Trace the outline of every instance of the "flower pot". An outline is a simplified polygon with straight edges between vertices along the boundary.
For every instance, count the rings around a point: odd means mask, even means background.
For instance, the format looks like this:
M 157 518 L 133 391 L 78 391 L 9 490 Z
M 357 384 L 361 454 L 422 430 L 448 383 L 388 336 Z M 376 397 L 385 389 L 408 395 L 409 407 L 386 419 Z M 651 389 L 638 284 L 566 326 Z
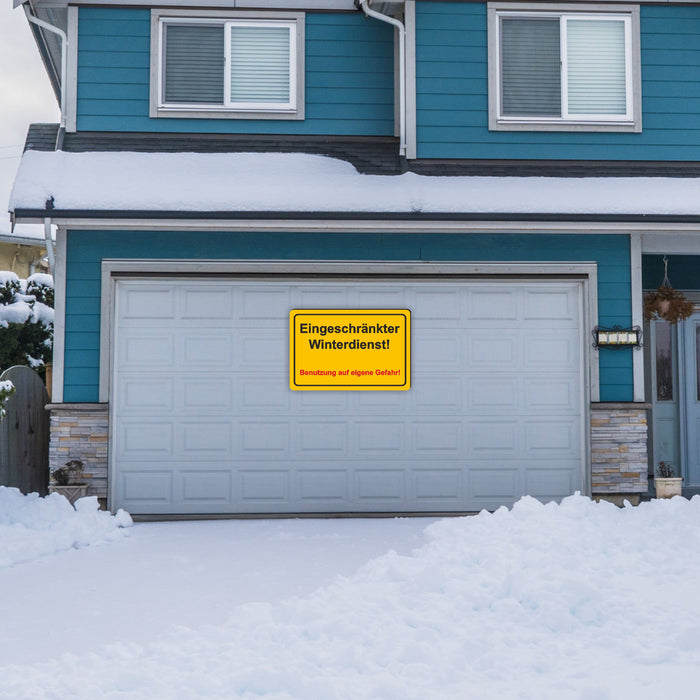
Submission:
M 88 484 L 70 485 L 61 485 L 49 484 L 49 493 L 58 493 L 64 496 L 72 505 L 80 498 L 87 496 Z
M 670 498 L 677 495 L 681 495 L 682 481 L 682 477 L 655 477 L 654 481 L 657 498 Z

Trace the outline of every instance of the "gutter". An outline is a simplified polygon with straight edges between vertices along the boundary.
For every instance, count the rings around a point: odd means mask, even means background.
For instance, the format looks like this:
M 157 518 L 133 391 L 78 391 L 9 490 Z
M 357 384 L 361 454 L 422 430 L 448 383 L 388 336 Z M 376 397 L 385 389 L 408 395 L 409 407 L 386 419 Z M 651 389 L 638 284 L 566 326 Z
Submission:
M 571 223 L 640 223 L 663 224 L 700 224 L 700 214 L 680 214 L 676 215 L 660 214 L 570 213 L 458 212 L 415 212 L 307 211 L 226 211 L 128 210 L 54 209 L 32 209 L 16 208 L 13 213 L 13 219 L 28 223 L 43 221 L 45 225 L 57 220 L 66 221 L 71 219 L 92 220 L 96 222 L 106 219 L 114 221 L 146 220 L 197 221 L 273 221 L 277 220 L 298 221 L 391 221 L 424 222 L 468 222 Z
M 58 35 L 61 41 L 61 65 L 60 106 L 61 118 L 55 147 L 58 151 L 61 149 L 66 126 L 66 90 L 67 68 L 67 55 L 68 39 L 66 33 L 59 28 L 31 14 L 29 6 L 25 3 L 23 8 L 28 21 L 33 24 L 47 31 Z
M 407 111 L 406 102 L 406 32 L 405 25 L 399 20 L 388 15 L 383 14 L 371 9 L 369 6 L 371 0 L 356 0 L 356 3 L 364 13 L 367 16 L 389 24 L 397 28 L 399 39 L 399 131 L 400 141 L 399 156 L 405 158 L 407 153 L 407 141 L 406 118 Z

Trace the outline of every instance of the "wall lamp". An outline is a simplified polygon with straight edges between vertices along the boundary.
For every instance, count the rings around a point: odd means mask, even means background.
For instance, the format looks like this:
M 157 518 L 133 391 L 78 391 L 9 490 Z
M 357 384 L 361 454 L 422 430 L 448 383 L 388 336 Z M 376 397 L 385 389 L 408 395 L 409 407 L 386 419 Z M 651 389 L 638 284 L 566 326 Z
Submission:
M 594 339 L 593 348 L 606 347 L 616 348 L 631 347 L 638 349 L 642 347 L 642 331 L 640 327 L 636 326 L 629 328 L 623 328 L 619 326 L 615 326 L 611 328 L 596 326 L 592 331 Z

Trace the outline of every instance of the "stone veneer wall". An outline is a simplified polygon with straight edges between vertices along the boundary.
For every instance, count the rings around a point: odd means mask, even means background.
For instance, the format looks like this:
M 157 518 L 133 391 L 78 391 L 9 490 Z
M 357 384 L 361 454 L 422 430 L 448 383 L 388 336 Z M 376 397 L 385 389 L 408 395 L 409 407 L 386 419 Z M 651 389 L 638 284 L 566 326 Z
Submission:
M 89 486 L 87 494 L 103 498 L 107 498 L 108 438 L 108 404 L 92 403 L 66 403 L 64 404 L 49 404 L 46 409 L 50 411 L 50 426 L 49 465 L 51 470 L 64 465 L 69 460 L 78 459 L 83 461 L 85 474 L 92 475 L 86 480 Z
M 647 424 L 647 411 L 651 406 L 643 403 L 600 403 L 591 405 L 591 447 L 592 495 L 597 496 L 613 496 L 617 494 L 645 493 L 648 489 Z

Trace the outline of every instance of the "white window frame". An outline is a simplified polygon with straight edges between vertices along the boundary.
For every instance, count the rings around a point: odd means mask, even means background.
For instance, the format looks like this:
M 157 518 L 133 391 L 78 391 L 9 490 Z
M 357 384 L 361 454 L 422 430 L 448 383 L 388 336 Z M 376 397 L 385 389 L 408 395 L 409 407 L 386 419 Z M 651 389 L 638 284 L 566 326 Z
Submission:
M 568 4 L 564 5 L 512 3 L 488 3 L 489 54 L 488 58 L 489 100 L 489 129 L 513 131 L 608 131 L 641 132 L 641 61 L 640 52 L 639 9 L 638 5 L 610 5 Z M 502 115 L 501 110 L 501 20 L 505 17 L 528 18 L 558 18 L 560 23 L 561 95 L 561 116 L 553 117 L 518 115 Z M 626 115 L 589 114 L 570 114 L 568 106 L 567 22 L 572 19 L 623 21 L 625 30 Z
M 205 13 L 185 10 L 151 10 L 151 65 L 150 116 L 156 118 L 290 119 L 295 120 L 304 120 L 304 59 L 305 13 L 281 12 L 240 12 L 210 11 Z M 206 104 L 168 103 L 164 101 L 164 56 L 165 52 L 164 31 L 166 26 L 176 24 L 196 24 L 219 25 L 224 28 L 224 64 L 223 68 L 224 98 L 221 104 Z M 233 26 L 280 27 L 288 28 L 290 33 L 290 72 L 289 76 L 290 98 L 288 102 L 280 103 L 258 102 L 232 102 L 230 98 L 231 64 L 231 30 Z

